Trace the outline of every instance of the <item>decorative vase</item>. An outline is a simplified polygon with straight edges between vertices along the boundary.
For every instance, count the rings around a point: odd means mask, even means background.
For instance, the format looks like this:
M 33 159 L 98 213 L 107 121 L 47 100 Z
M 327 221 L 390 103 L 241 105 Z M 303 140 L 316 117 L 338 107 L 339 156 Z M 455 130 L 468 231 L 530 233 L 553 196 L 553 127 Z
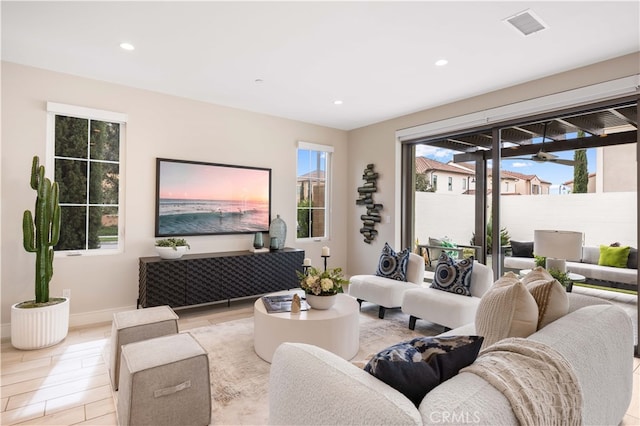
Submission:
M 11 306 L 11 343 L 15 348 L 23 350 L 30 350 L 48 347 L 56 344 L 63 340 L 67 335 L 69 326 L 69 298 L 63 298 L 63 302 L 46 306 L 34 308 L 19 308 L 17 303 Z
M 275 219 L 273 219 L 270 225 L 269 230 L 269 236 L 272 238 L 277 238 L 278 244 L 277 249 L 283 249 L 285 244 L 286 238 L 287 229 L 286 224 L 280 217 L 278 214 Z
M 333 306 L 337 299 L 337 295 L 320 295 L 306 294 L 306 298 L 307 302 L 311 308 L 319 310 L 325 310 L 329 309 Z
M 261 232 L 256 232 L 254 236 L 254 238 L 253 247 L 256 249 L 260 249 L 264 247 L 263 236 Z

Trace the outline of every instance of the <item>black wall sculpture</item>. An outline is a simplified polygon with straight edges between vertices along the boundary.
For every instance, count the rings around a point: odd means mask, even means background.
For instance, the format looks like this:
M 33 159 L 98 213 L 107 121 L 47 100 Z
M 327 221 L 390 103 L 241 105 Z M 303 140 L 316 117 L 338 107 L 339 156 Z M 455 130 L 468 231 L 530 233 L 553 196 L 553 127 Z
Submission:
M 380 212 L 383 208 L 383 204 L 376 204 L 373 199 L 373 195 L 377 190 L 377 185 L 378 173 L 374 172 L 374 165 L 369 163 L 366 167 L 362 178 L 365 180 L 365 184 L 357 189 L 359 194 L 356 205 L 364 205 L 367 210 L 366 214 L 360 216 L 364 226 L 360 229 L 360 233 L 364 236 L 364 242 L 369 244 L 374 240 L 378 233 L 375 229 L 375 224 L 381 222 L 381 217 Z

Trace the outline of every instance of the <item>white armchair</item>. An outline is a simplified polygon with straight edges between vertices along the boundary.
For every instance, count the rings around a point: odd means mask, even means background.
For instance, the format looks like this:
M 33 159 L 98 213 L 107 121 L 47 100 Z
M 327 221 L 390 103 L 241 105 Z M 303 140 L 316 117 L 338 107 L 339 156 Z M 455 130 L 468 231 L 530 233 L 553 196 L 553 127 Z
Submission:
M 423 319 L 443 326 L 448 329 L 456 328 L 469 323 L 473 323 L 480 300 L 493 283 L 493 270 L 485 265 L 475 261 L 473 267 L 470 286 L 471 296 L 460 295 L 437 289 L 424 287 L 408 289 L 403 295 L 401 306 L 403 312 L 410 315 L 409 328 L 413 330 L 417 319 Z
M 386 308 L 397 308 L 401 306 L 404 292 L 410 289 L 417 289 L 421 287 L 424 281 L 425 263 L 423 258 L 413 253 L 410 253 L 407 268 L 407 282 L 396 280 L 375 275 L 357 275 L 350 278 L 349 289 L 349 294 L 357 299 L 360 305 L 365 301 L 379 305 L 379 319 L 384 318 Z

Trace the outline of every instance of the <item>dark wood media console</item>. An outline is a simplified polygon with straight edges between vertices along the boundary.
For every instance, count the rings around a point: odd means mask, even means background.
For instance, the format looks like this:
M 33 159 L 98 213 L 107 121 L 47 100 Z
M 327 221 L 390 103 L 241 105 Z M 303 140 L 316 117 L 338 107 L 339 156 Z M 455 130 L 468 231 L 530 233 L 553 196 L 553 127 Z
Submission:
M 296 271 L 303 272 L 304 250 L 287 248 L 258 254 L 247 251 L 226 252 L 186 255 L 179 259 L 164 260 L 159 257 L 139 257 L 139 285 L 138 306 L 144 308 L 169 304 L 172 308 L 217 302 L 289 289 L 299 287 Z

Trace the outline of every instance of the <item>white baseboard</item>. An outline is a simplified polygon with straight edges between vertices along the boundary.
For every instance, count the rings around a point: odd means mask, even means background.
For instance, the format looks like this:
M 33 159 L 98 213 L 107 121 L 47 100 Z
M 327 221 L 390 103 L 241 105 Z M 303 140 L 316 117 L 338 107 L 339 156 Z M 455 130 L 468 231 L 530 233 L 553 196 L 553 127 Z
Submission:
M 71 314 L 69 320 L 69 328 L 88 326 L 106 322 L 111 322 L 113 318 L 113 314 L 119 312 L 136 309 L 135 305 L 118 308 L 83 313 Z M 5 323 L 0 326 L 0 336 L 2 341 L 10 340 L 11 334 L 11 323 Z

